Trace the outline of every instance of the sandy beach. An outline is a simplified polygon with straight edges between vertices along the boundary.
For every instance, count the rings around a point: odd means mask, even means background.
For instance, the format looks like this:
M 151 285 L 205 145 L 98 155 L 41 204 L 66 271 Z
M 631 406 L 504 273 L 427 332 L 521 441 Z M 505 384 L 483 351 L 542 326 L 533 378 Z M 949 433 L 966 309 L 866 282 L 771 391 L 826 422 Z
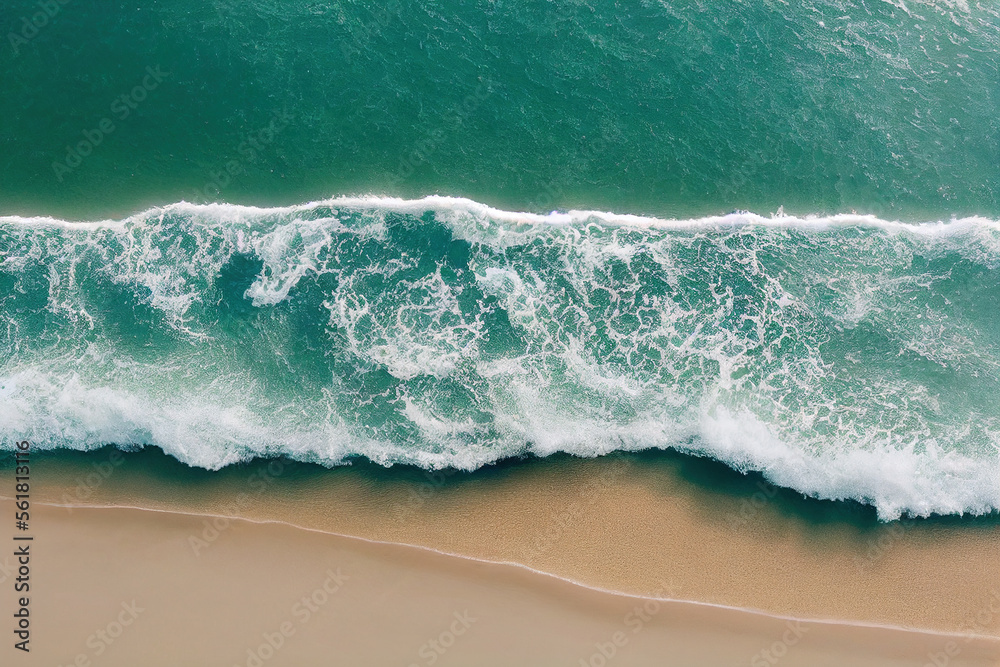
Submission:
M 623 665 L 926 664 L 939 654 L 950 664 L 994 665 L 1000 657 L 1000 533 L 993 521 L 925 521 L 870 525 L 841 517 L 837 507 L 805 499 L 800 507 L 766 484 L 728 484 L 713 492 L 697 481 L 698 462 L 671 456 L 638 466 L 628 457 L 536 461 L 472 475 L 388 474 L 363 466 L 325 470 L 275 460 L 182 481 L 171 481 L 148 455 L 104 454 L 86 466 L 64 459 L 43 460 L 34 502 L 77 505 L 36 507 L 36 661 L 68 665 L 82 652 L 97 664 L 256 665 L 250 652 L 288 620 L 295 635 L 262 664 L 538 664 L 605 664 L 601 659 Z M 133 601 L 148 612 L 98 658 L 87 638 Z M 349 577 L 308 625 L 292 606 L 339 572 Z M 441 656 L 424 643 L 461 625 L 466 611 L 478 620 Z
M 35 573 L 40 584 L 31 609 L 37 619 L 29 664 L 88 665 L 448 665 L 741 665 L 911 665 L 939 654 L 955 665 L 992 665 L 1000 654 L 999 640 L 793 620 L 683 602 L 666 602 L 603 593 L 520 568 L 445 556 L 424 550 L 327 535 L 283 525 L 230 520 L 210 550 L 195 556 L 188 543 L 204 524 L 199 516 L 125 509 L 69 509 L 46 507 L 36 511 Z
M 669 0 L 607 2 L 182 0 L 138 3 L 2 0 L 4 121 L 0 125 L 0 544 L 0 667 L 1000 667 L 1000 3 L 959 0 L 697 2 Z

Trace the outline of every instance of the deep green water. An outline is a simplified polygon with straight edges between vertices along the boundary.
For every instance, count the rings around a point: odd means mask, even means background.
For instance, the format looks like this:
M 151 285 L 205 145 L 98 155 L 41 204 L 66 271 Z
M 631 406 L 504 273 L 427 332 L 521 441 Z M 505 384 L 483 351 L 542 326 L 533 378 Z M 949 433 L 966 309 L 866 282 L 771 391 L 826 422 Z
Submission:
M 334 466 L 360 456 L 378 463 L 471 469 L 516 456 L 673 448 L 709 457 L 813 496 L 868 502 L 881 515 L 987 512 L 1000 508 L 1000 137 L 1000 14 L 989 5 L 962 2 L 493 3 L 229 2 L 120 4 L 71 0 L 28 31 L 37 3 L 7 2 L 0 11 L 0 221 L 0 432 L 32 439 L 41 449 L 155 445 L 184 463 L 211 469 L 273 455 Z
M 0 213 L 45 214 L 75 219 L 122 215 L 178 200 L 284 205 L 345 194 L 458 195 L 516 211 L 584 208 L 685 218 L 745 208 L 765 214 L 780 207 L 799 214 L 856 211 L 912 220 L 999 214 L 1000 144 L 1000 19 L 993 4 L 961 0 L 754 2 L 530 2 L 446 0 L 436 2 L 277 0 L 211 0 L 131 3 L 71 0 L 26 43 L 11 41 L 38 6 L 35 1 L 7 0 L 0 8 L 0 118 Z M 116 128 L 61 182 L 53 168 L 106 117 Z M 124 119 L 111 109 L 116 99 L 142 84 L 149 66 L 168 73 Z M 216 194 L 213 186 L 229 161 L 240 171 Z

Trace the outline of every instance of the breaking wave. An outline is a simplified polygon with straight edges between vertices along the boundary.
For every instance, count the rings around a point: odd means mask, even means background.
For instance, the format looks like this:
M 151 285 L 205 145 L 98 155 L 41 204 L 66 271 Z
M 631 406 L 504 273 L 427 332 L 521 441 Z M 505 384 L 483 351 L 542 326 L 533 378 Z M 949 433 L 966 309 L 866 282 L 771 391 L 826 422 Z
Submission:
M 801 217 L 739 213 L 691 221 L 586 211 L 537 214 L 502 211 L 465 199 L 434 197 L 412 200 L 356 196 L 275 209 L 179 203 L 117 221 L 71 222 L 45 218 L 0 217 L 0 430 L 45 448 L 158 447 L 187 464 L 212 469 L 257 457 L 284 456 L 333 466 L 361 455 L 379 463 L 472 469 L 523 453 L 595 456 L 618 450 L 671 448 L 713 458 L 815 497 L 858 500 L 873 505 L 883 519 L 937 513 L 988 513 L 1000 505 L 1000 223 L 980 218 L 910 224 L 857 215 Z

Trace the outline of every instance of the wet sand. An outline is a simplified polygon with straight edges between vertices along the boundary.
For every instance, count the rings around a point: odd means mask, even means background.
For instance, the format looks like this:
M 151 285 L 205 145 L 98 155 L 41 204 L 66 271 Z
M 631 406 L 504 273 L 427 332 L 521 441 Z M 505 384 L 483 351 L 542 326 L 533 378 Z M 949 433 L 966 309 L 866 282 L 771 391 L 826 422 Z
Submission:
M 9 664 L 134 666 L 199 665 L 433 665 L 713 665 L 922 665 L 936 656 L 951 665 L 994 665 L 1000 658 L 999 640 L 858 626 L 797 621 L 693 603 L 657 601 L 600 592 L 519 567 L 469 560 L 402 545 L 373 543 L 279 524 L 220 519 L 211 546 L 196 551 L 192 545 L 203 536 L 205 517 L 168 512 L 115 508 L 64 508 L 37 506 L 33 512 L 31 653 Z M 0 616 L 11 618 L 11 595 L 3 595 Z M 660 592 L 669 597 L 676 593 L 677 582 L 664 581 Z M 1 501 L 0 514 L 14 511 L 11 501 Z
M 213 472 L 191 469 L 157 452 L 122 453 L 107 449 L 85 455 L 62 455 L 36 460 L 33 500 L 71 505 L 125 506 L 282 522 L 323 532 L 410 545 L 486 561 L 514 563 L 594 588 L 644 596 L 655 596 L 666 581 L 674 585 L 674 598 L 799 618 L 837 620 L 937 631 L 1000 636 L 1000 614 L 981 615 L 1000 594 L 1000 523 L 997 518 L 925 520 L 879 523 L 868 507 L 808 499 L 711 462 L 680 455 L 616 455 L 599 459 L 560 457 L 497 466 L 472 473 L 428 473 L 421 470 L 360 464 L 330 470 L 286 461 L 257 462 Z M 202 518 L 200 533 L 188 549 L 203 554 L 216 548 L 213 523 Z

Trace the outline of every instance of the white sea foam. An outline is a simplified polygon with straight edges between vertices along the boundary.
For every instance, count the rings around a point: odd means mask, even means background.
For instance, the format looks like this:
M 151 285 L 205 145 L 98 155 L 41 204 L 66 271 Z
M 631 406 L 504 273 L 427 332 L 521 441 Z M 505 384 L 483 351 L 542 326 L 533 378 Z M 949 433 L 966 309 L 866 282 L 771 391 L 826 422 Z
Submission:
M 244 294 L 256 310 L 288 303 L 297 288 L 327 274 L 337 278 L 323 295 L 324 318 L 353 364 L 383 371 L 402 384 L 391 399 L 420 444 L 370 434 L 336 410 L 336 383 L 310 404 L 266 395 L 254 379 L 218 376 L 224 360 L 190 353 L 119 373 L 113 346 L 80 345 L 74 359 L 20 360 L 11 343 L 12 362 L 0 366 L 0 430 L 35 440 L 40 447 L 156 446 L 190 465 L 214 469 L 250 458 L 283 455 L 333 466 L 359 455 L 380 463 L 473 469 L 513 455 L 565 452 L 591 457 L 614 451 L 672 447 L 716 459 L 812 496 L 870 502 L 883 518 L 936 513 L 984 513 L 1000 509 L 1000 424 L 988 415 L 942 413 L 942 393 L 912 379 L 859 374 L 852 385 L 852 353 L 835 369 L 820 349 L 828 340 L 810 329 L 821 316 L 843 331 L 873 326 L 926 364 L 964 372 L 966 380 L 995 375 L 998 366 L 975 324 L 932 308 L 901 312 L 899 303 L 917 302 L 951 271 L 908 268 L 947 249 L 988 271 L 1000 265 L 1000 222 L 983 218 L 909 223 L 856 214 L 802 217 L 740 213 L 682 221 L 584 210 L 543 214 L 503 211 L 466 199 L 434 196 L 416 200 L 375 197 L 343 197 L 291 207 L 173 204 L 114 221 L 79 223 L 46 218 L 0 217 L 0 231 L 16 234 L 20 254 L 2 258 L 0 270 L 13 275 L 47 262 L 49 311 L 92 331 L 95 313 L 76 282 L 83 248 L 101 248 L 83 264 L 138 292 L 196 347 L 214 318 L 197 319 L 198 308 L 212 309 L 213 280 L 237 252 L 251 254 L 262 266 Z M 357 262 L 346 272 L 336 246 L 345 237 L 386 240 L 389 213 L 420 219 L 428 211 L 457 238 L 488 250 L 469 264 L 470 283 L 497 302 L 527 350 L 521 355 L 482 358 L 485 322 L 462 311 L 462 284 L 445 278 L 441 266 L 413 277 L 419 259 L 413 252 Z M 837 248 L 844 272 L 805 262 L 793 278 L 767 269 L 763 255 L 790 238 L 785 232 L 802 232 L 804 255 L 816 248 Z M 574 296 L 570 302 L 531 266 L 510 264 L 508 255 L 540 239 L 560 255 L 559 276 Z M 646 260 L 672 292 L 696 276 L 706 290 L 700 303 L 642 290 L 646 276 L 631 266 Z M 452 381 L 476 397 L 489 425 L 434 394 L 435 383 Z M 660 368 L 647 378 L 631 372 L 655 341 Z M 728 273 L 706 273 L 702 250 L 729 266 Z M 398 274 L 376 293 L 364 292 L 364 280 Z M 595 350 L 599 326 L 617 358 Z M 945 446 L 948 432 L 975 445 L 963 448 Z M 99 362 L 109 371 L 78 372 L 67 369 Z M 857 238 L 837 233 L 850 227 L 878 232 Z M 831 295 L 826 300 L 805 298 L 818 290 Z M 434 379 L 420 391 L 406 383 Z M 599 297 L 608 300 L 605 310 L 589 305 Z
M 170 402 L 103 387 L 88 387 L 76 377 L 58 378 L 27 373 L 0 379 L 0 390 L 5 399 L 0 409 L 0 422 L 6 430 L 39 443 L 40 448 L 63 447 L 87 451 L 111 442 L 127 448 L 153 444 L 184 463 L 213 470 L 247 459 L 281 455 L 331 466 L 358 454 L 384 465 L 406 463 L 433 469 L 452 467 L 469 471 L 505 458 L 527 453 L 545 456 L 562 451 L 589 458 L 616 451 L 671 447 L 720 460 L 741 471 L 761 471 L 772 482 L 820 498 L 857 500 L 874 505 L 882 519 L 933 514 L 988 513 L 1000 507 L 1000 460 L 985 461 L 934 449 L 924 452 L 889 447 L 861 450 L 832 447 L 825 453 L 810 453 L 777 437 L 772 428 L 750 413 L 732 413 L 722 408 L 682 423 L 650 415 L 624 423 L 592 416 L 568 414 L 525 383 L 515 410 L 497 416 L 497 424 L 508 433 L 509 449 L 468 445 L 456 435 L 476 435 L 477 426 L 468 421 L 452 420 L 409 402 L 404 411 L 424 433 L 443 445 L 439 451 L 418 450 L 389 442 L 352 435 L 349 429 L 329 423 L 307 425 L 255 413 L 247 408 L 208 396 L 190 397 L 182 402 Z M 47 401 L 38 401 L 38 392 L 46 393 Z
M 56 226 L 82 230 L 89 230 L 160 218 L 165 214 L 175 213 L 223 224 L 243 224 L 260 219 L 289 219 L 321 209 L 372 211 L 384 211 L 417 215 L 432 211 L 442 215 L 454 214 L 471 216 L 472 220 L 505 222 L 517 225 L 569 225 L 597 221 L 611 225 L 667 229 L 677 229 L 742 225 L 818 229 L 849 226 L 869 227 L 906 234 L 939 235 L 974 233 L 984 228 L 1000 232 L 1000 221 L 979 216 L 971 216 L 949 220 L 911 221 L 889 220 L 866 214 L 844 213 L 830 215 L 814 214 L 803 216 L 787 215 L 781 212 L 765 215 L 744 211 L 686 219 L 676 219 L 592 210 L 555 211 L 545 214 L 502 210 L 467 198 L 435 195 L 414 199 L 369 195 L 365 196 L 343 196 L 283 207 L 260 207 L 227 203 L 193 204 L 184 201 L 139 212 L 121 220 L 87 221 L 68 221 L 45 216 L 0 216 L 0 224 Z M 464 222 L 471 218 L 458 218 Z

